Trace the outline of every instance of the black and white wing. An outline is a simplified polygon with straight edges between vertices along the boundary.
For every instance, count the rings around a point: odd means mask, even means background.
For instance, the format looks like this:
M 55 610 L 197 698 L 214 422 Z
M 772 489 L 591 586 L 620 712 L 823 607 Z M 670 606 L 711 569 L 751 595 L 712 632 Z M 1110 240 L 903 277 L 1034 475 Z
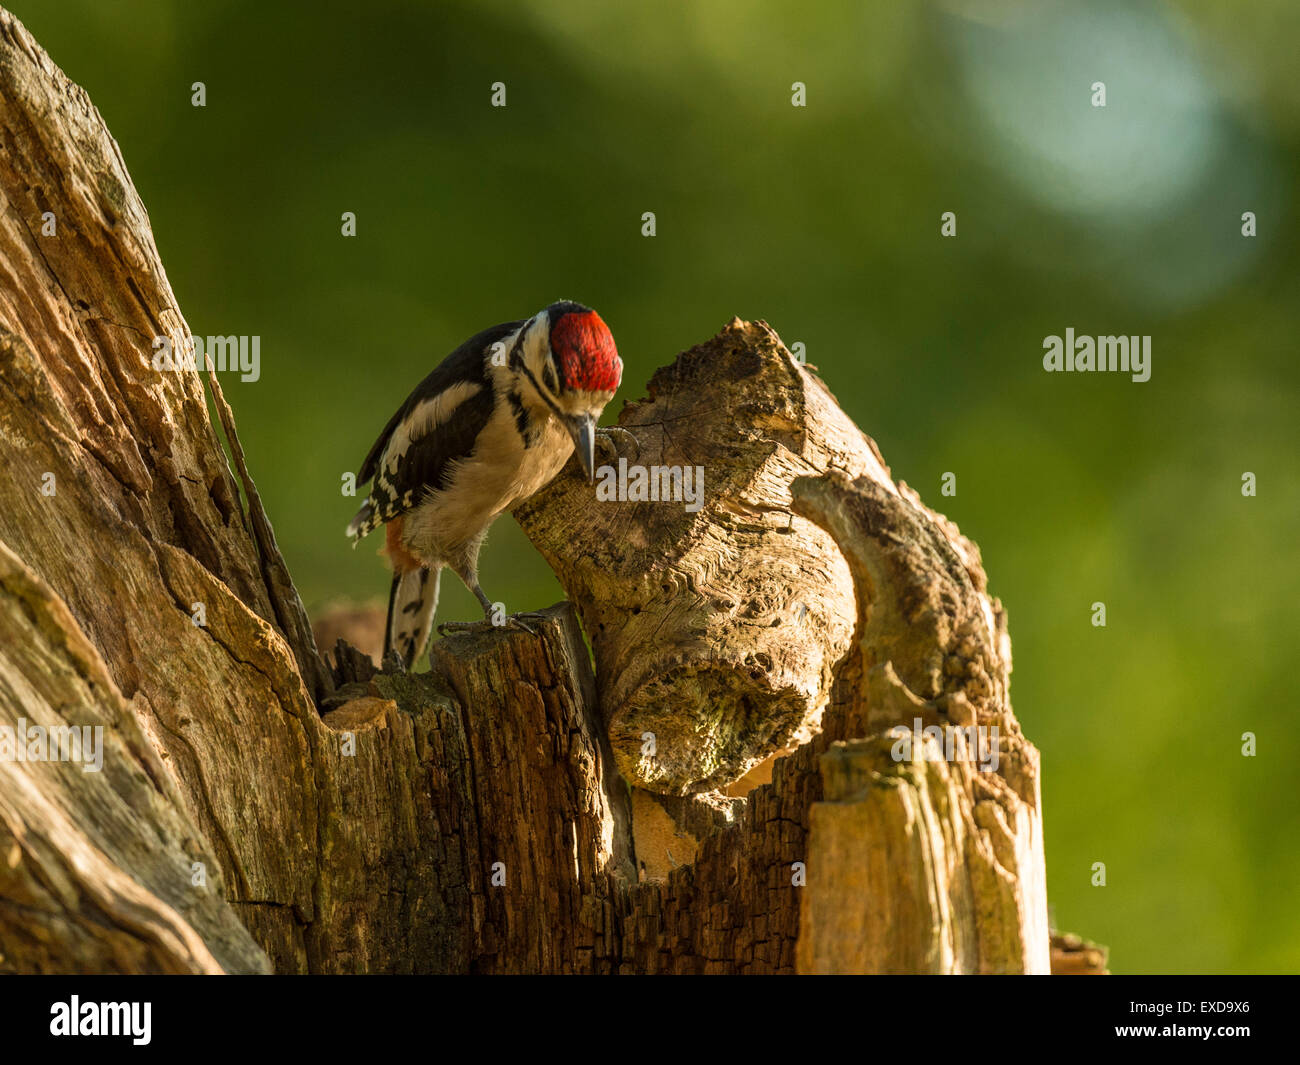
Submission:
M 490 328 L 469 339 L 437 366 L 415 389 L 391 419 L 367 455 L 358 474 L 359 485 L 373 480 L 370 495 L 346 531 L 356 542 L 379 526 L 418 505 L 427 491 L 444 489 L 456 463 L 468 457 L 493 411 L 494 397 L 486 361 L 494 344 L 508 341 L 525 323 L 511 322 Z

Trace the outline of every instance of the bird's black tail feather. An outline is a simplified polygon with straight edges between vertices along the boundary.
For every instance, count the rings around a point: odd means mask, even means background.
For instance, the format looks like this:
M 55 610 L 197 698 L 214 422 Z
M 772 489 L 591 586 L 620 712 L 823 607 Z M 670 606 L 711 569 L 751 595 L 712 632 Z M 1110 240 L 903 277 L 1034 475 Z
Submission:
M 422 568 L 395 575 L 391 586 L 384 652 L 386 656 L 390 650 L 397 650 L 407 670 L 411 670 L 417 660 L 423 653 L 429 638 L 438 598 L 440 569 Z

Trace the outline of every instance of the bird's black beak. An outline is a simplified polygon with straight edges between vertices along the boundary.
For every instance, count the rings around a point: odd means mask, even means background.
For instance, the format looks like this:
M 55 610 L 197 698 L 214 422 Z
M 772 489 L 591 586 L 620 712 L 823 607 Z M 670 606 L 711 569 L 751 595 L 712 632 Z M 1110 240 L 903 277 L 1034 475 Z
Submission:
M 595 419 L 589 415 L 581 415 L 570 419 L 568 423 L 568 429 L 574 441 L 575 449 L 584 473 L 589 482 L 595 484 L 595 450 L 596 428 Z

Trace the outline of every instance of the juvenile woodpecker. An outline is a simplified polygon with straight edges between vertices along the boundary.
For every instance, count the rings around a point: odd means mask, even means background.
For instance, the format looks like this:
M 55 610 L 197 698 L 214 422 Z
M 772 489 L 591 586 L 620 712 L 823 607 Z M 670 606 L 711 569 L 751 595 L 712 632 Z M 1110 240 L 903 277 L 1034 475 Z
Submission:
M 527 320 L 496 325 L 469 339 L 442 361 L 415 389 L 389 421 L 362 464 L 357 483 L 373 481 L 368 497 L 346 530 L 355 544 L 381 524 L 386 524 L 386 552 L 394 569 L 384 651 L 397 650 L 409 670 L 428 642 L 436 605 L 440 570 L 449 566 L 477 597 L 490 621 L 493 603 L 479 586 L 476 560 L 488 529 L 497 516 L 538 491 L 559 473 L 576 448 L 584 473 L 594 481 L 597 420 L 621 381 L 622 364 L 609 330 L 595 310 L 564 300 L 554 303 Z

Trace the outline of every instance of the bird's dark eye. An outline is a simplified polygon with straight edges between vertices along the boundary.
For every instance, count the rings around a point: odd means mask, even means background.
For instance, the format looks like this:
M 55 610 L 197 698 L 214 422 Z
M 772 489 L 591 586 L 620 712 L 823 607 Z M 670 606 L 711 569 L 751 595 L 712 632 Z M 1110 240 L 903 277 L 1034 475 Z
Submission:
M 558 379 L 553 359 L 549 356 L 543 370 L 543 382 L 546 388 L 553 394 L 559 393 Z

